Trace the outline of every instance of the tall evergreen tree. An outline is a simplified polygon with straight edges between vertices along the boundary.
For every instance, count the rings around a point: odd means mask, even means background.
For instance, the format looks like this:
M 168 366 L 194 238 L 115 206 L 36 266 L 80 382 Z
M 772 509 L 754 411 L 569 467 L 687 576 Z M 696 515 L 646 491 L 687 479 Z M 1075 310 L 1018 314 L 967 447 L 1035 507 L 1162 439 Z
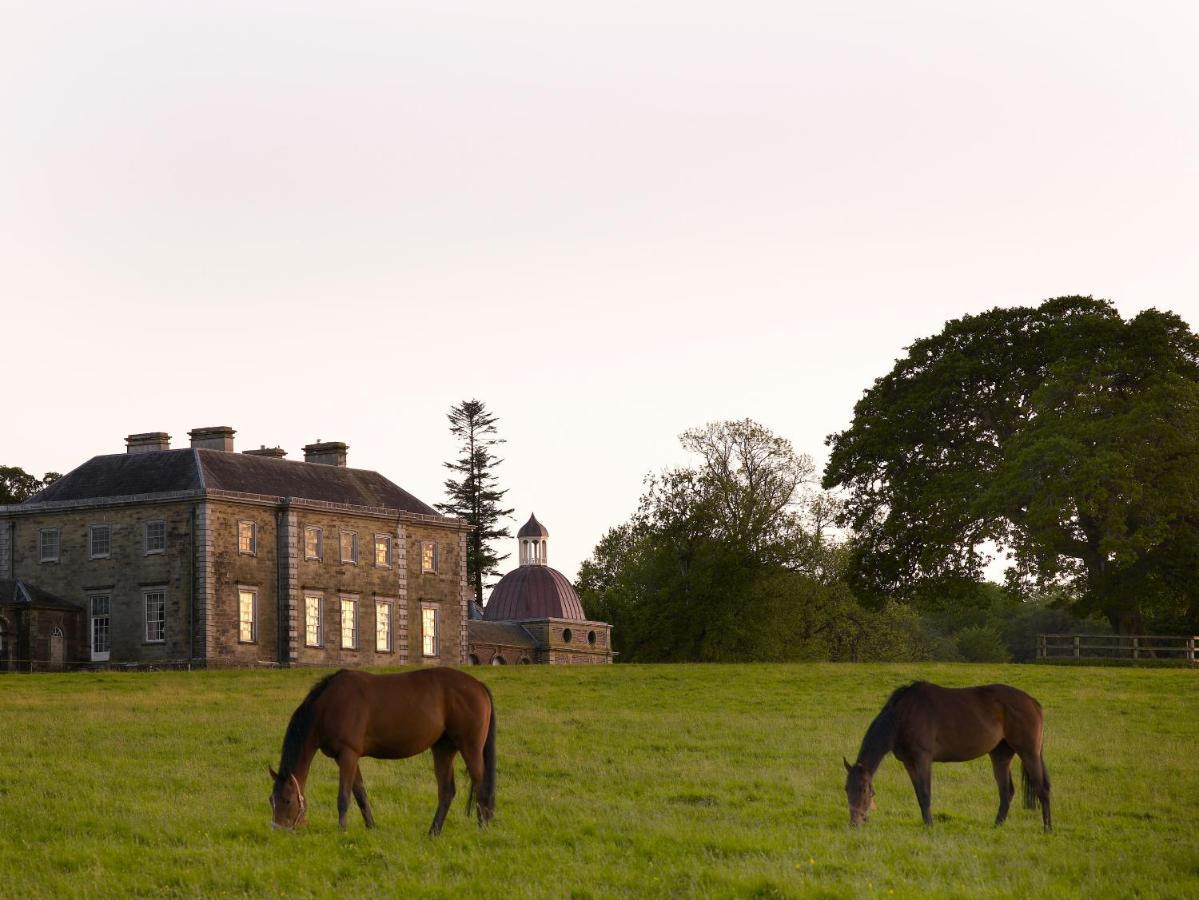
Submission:
M 499 489 L 495 468 L 503 461 L 492 451 L 505 440 L 496 436 L 498 418 L 488 411 L 484 402 L 472 399 L 453 406 L 448 414 L 451 433 L 460 441 L 461 457 L 443 464 L 458 476 L 447 479 L 445 485 L 448 501 L 435 506 L 442 512 L 462 519 L 474 526 L 467 543 L 467 576 L 474 588 L 477 601 L 481 603 L 485 579 L 498 573 L 498 565 L 511 554 L 498 555 L 489 545 L 491 541 L 512 536 L 502 520 L 511 516 L 513 509 L 502 507 L 502 501 L 507 491 Z

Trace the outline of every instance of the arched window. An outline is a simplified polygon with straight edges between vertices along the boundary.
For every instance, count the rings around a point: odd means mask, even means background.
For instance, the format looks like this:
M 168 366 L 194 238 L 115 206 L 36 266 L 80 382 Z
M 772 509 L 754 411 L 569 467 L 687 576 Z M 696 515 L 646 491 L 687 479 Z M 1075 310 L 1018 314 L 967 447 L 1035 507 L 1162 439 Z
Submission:
M 506 665 L 506 661 L 502 655 L 497 654 L 493 657 L 491 661 L 491 665 Z
M 468 658 L 470 665 L 479 665 L 480 661 L 476 654 L 470 654 Z

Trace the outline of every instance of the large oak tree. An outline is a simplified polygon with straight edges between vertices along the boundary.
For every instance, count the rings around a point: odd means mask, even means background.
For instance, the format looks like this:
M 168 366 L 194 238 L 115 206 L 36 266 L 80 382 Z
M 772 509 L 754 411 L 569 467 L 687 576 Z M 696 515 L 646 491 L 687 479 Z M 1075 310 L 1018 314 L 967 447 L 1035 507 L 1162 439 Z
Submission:
M 890 371 L 863 394 L 849 429 L 831 436 L 824 486 L 848 489 L 843 522 L 855 530 L 849 576 L 862 599 L 890 596 L 931 606 L 976 597 L 991 541 L 1012 555 L 1009 583 L 1018 588 L 1065 586 L 1082 612 L 1102 612 L 1119 632 L 1139 631 L 1146 615 L 1197 619 L 1199 600 L 1199 339 L 1176 314 L 1151 309 L 1124 321 L 1109 301 L 1074 296 L 1048 300 L 1039 306 L 999 309 L 949 322 L 939 334 L 916 341 Z

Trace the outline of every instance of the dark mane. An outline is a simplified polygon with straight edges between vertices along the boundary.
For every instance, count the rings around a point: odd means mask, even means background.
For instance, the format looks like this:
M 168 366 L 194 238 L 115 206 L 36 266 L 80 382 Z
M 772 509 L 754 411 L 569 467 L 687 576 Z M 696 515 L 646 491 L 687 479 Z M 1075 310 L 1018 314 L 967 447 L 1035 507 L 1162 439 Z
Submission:
M 276 790 L 289 778 L 311 730 L 315 719 L 315 702 L 332 682 L 336 678 L 347 670 L 341 669 L 317 681 L 292 715 L 285 734 L 276 784 Z
M 914 681 L 912 684 L 899 687 L 892 693 L 869 727 L 863 739 L 859 752 L 857 761 L 865 765 L 871 772 L 875 771 L 887 753 L 893 749 L 898 723 L 895 708 L 898 702 L 907 692 L 923 683 Z

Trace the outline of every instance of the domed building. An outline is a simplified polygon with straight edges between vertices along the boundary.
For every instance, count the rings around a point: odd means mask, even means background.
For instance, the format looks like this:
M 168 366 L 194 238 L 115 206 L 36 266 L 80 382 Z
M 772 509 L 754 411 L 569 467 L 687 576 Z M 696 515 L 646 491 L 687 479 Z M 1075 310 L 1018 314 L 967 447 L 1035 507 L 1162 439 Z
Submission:
M 596 664 L 613 662 L 609 624 L 588 620 L 577 593 L 567 578 L 547 564 L 548 530 L 533 515 L 518 532 L 519 566 L 504 576 L 495 586 L 485 607 L 472 604 L 471 617 L 467 624 L 469 661 L 474 664 Z

